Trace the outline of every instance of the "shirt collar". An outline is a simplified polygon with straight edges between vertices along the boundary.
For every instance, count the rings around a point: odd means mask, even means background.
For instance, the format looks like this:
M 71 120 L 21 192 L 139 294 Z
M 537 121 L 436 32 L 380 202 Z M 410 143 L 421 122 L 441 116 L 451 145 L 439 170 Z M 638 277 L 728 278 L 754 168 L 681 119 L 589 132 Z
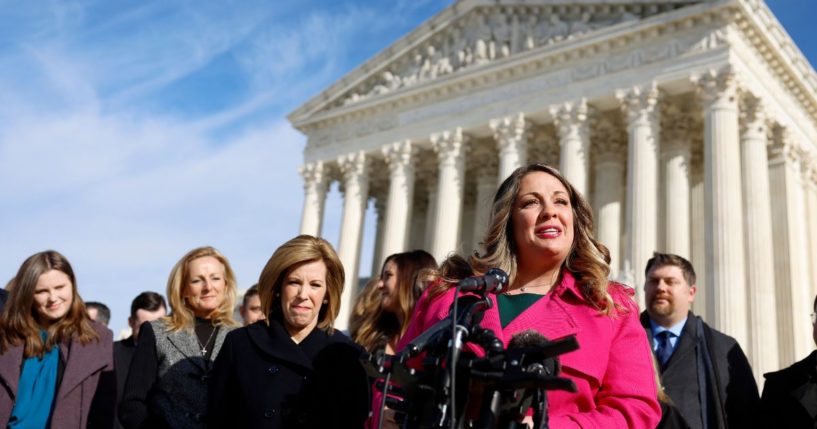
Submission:
M 688 317 L 686 317 L 676 324 L 668 328 L 661 326 L 657 324 L 651 319 L 649 320 L 652 330 L 653 336 L 657 336 L 660 332 L 668 331 L 676 337 L 680 337 Z

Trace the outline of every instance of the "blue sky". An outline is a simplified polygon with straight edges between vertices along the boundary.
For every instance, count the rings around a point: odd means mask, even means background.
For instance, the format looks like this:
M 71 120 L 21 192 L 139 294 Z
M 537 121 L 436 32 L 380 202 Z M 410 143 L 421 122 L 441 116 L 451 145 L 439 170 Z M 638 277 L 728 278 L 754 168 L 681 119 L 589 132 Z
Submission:
M 207 243 L 220 249 L 231 260 L 242 289 L 253 283 L 273 249 L 298 232 L 302 202 L 302 182 L 297 172 L 306 140 L 284 119 L 286 114 L 443 8 L 451 0 L 345 1 L 313 0 L 285 1 L 78 1 L 64 0 L 21 2 L 0 0 L 0 280 L 6 282 L 28 255 L 51 247 L 64 253 L 74 265 L 82 298 L 106 302 L 113 310 L 112 330 L 124 328 L 131 298 L 144 289 L 164 292 L 170 267 L 189 249 Z M 807 19 L 816 15 L 817 3 L 812 0 L 776 0 L 767 2 L 813 65 L 817 62 L 817 40 Z M 337 243 L 341 202 L 335 188 L 328 199 L 324 235 Z M 361 275 L 370 272 L 371 226 L 365 232 Z

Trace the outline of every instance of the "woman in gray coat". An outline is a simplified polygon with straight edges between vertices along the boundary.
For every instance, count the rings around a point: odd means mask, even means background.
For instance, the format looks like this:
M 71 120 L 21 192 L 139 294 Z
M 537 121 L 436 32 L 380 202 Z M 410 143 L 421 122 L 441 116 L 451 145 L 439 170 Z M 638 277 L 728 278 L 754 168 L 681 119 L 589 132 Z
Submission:
M 119 420 L 125 428 L 204 428 L 207 420 L 207 382 L 212 364 L 220 350 L 226 334 L 237 326 L 232 316 L 236 293 L 236 281 L 228 260 L 213 247 L 199 247 L 188 252 L 173 268 L 168 281 L 167 294 L 171 309 L 170 316 L 151 322 L 147 322 L 140 326 L 138 343 L 132 359 L 119 408 Z
M 78 294 L 73 270 L 66 258 L 56 251 L 44 251 L 31 256 L 20 267 L 0 321 L 0 384 L 0 426 L 10 428 L 45 427 L 108 428 L 113 426 L 115 387 L 111 331 L 88 318 L 82 298 Z

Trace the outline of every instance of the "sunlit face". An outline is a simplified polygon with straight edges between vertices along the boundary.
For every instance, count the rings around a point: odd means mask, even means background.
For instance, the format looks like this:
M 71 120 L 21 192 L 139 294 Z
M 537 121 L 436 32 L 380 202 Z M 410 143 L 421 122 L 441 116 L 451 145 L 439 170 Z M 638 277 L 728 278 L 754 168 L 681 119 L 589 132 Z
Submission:
M 327 293 L 327 284 L 326 280 L 327 268 L 323 260 L 319 260 L 298 265 L 285 276 L 281 288 L 281 305 L 285 327 L 293 338 L 304 339 L 317 325 L 320 311 Z
M 132 330 L 132 335 L 134 340 L 138 340 L 139 331 L 141 326 L 144 322 L 148 322 L 160 319 L 166 315 L 166 310 L 163 306 L 154 311 L 150 311 L 143 309 L 138 309 L 133 317 L 129 318 L 129 324 Z
M 246 299 L 246 305 L 240 305 L 240 311 L 245 326 L 254 323 L 259 320 L 264 320 L 265 316 L 263 313 L 261 305 L 260 296 L 256 294 Z
M 188 265 L 188 275 L 187 282 L 183 288 L 182 295 L 185 299 L 187 305 L 197 317 L 208 318 L 213 311 L 219 308 L 225 298 L 226 280 L 225 266 L 213 256 L 206 256 L 192 260 Z
M 73 285 L 69 277 L 64 272 L 52 269 L 40 276 L 34 290 L 34 308 L 36 317 L 41 326 L 46 327 L 63 318 L 68 312 L 73 302 Z
M 689 285 L 684 277 L 682 268 L 672 265 L 664 265 L 652 269 L 647 275 L 646 282 L 644 287 L 648 313 L 653 321 L 662 326 L 669 327 L 674 325 L 681 321 L 687 316 L 694 299 L 697 290 L 695 285 Z
M 90 319 L 97 321 L 98 312 L 97 308 L 90 308 L 90 307 L 86 309 L 86 311 Z
M 539 258 L 561 261 L 567 258 L 573 243 L 574 235 L 573 221 L 574 221 L 573 211 L 567 189 L 557 178 L 544 172 L 536 171 L 526 175 L 521 179 L 517 196 L 512 209 L 512 221 L 514 238 L 521 263 Z
M 399 306 L 400 298 L 398 292 L 397 282 L 398 270 L 397 265 L 391 260 L 384 265 L 378 285 L 378 289 L 380 290 L 382 295 L 381 308 L 385 311 L 391 313 L 397 313 L 399 310 Z

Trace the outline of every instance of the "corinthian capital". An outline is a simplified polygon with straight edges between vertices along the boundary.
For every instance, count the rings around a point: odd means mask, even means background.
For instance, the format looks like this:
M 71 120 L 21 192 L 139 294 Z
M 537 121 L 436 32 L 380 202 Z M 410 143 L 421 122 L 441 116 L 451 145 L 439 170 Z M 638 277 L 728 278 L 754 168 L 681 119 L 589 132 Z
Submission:
M 368 164 L 368 159 L 364 151 L 360 151 L 339 156 L 337 162 L 342 175 L 345 181 L 355 180 L 366 175 Z
M 517 145 L 523 145 L 527 143 L 528 135 L 530 131 L 530 124 L 525 118 L 523 112 L 518 114 L 496 119 L 492 119 L 489 124 L 500 152 L 504 151 Z
M 314 162 L 305 164 L 299 168 L 299 172 L 302 176 L 304 180 L 304 189 L 307 190 L 314 189 L 321 190 L 327 187 L 329 182 L 328 177 L 327 170 L 322 161 L 316 161 Z
M 727 67 L 720 69 L 711 69 L 703 73 L 692 77 L 692 81 L 697 85 L 697 93 L 706 109 L 719 106 L 730 107 L 736 105 L 738 88 L 736 76 L 731 67 Z
M 626 162 L 627 144 L 626 140 L 622 134 L 620 127 L 608 119 L 602 119 L 594 126 L 594 135 L 598 136 L 593 143 L 593 149 L 596 156 L 597 162 L 609 162 L 622 163 Z
M 784 162 L 791 163 L 792 166 L 800 167 L 801 158 L 803 151 L 800 145 L 796 142 L 787 128 L 781 126 L 776 128 L 772 134 L 772 139 L 769 143 L 768 150 L 768 156 L 771 161 Z
M 626 116 L 629 126 L 640 124 L 643 125 L 654 125 L 658 123 L 659 117 L 658 103 L 660 99 L 661 94 L 655 82 L 652 82 L 648 85 L 636 86 L 628 90 L 620 90 L 616 92 L 616 96 L 620 102 L 622 109 Z
M 403 140 L 383 146 L 382 151 L 385 160 L 389 167 L 390 171 L 394 172 L 399 170 L 400 171 L 413 165 L 414 160 L 417 150 L 410 140 Z
M 667 152 L 671 153 L 675 153 L 680 150 L 689 150 L 690 131 L 692 127 L 692 123 L 693 119 L 688 109 L 682 107 L 676 104 L 671 104 L 662 112 L 661 123 L 661 130 L 663 134 L 662 144 L 664 144 Z
M 765 139 L 768 131 L 766 123 L 767 119 L 767 114 L 765 110 L 763 102 L 760 98 L 748 94 L 742 98 L 740 117 L 741 134 L 746 138 L 748 137 L 761 138 Z
M 437 155 L 439 164 L 451 164 L 463 159 L 466 149 L 466 145 L 468 141 L 468 136 L 462 132 L 462 128 L 458 127 L 453 130 L 431 134 L 431 141 L 434 151 Z
M 554 125 L 556 126 L 560 139 L 576 138 L 580 139 L 584 139 L 588 137 L 588 118 L 590 113 L 590 109 L 586 103 L 586 99 L 583 98 L 577 102 L 570 102 L 557 106 L 550 107 L 550 113 L 554 120 Z

